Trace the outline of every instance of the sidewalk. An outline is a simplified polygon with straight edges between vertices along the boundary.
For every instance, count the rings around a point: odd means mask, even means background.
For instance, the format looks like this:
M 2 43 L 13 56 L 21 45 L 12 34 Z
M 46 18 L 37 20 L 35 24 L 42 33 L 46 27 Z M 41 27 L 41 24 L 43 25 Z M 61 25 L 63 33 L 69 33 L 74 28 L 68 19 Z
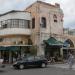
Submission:
M 69 69 L 69 65 L 66 63 L 64 64 L 57 64 L 49 65 L 52 67 L 61 68 L 65 69 Z M 74 71 L 75 69 L 75 63 L 72 68 Z

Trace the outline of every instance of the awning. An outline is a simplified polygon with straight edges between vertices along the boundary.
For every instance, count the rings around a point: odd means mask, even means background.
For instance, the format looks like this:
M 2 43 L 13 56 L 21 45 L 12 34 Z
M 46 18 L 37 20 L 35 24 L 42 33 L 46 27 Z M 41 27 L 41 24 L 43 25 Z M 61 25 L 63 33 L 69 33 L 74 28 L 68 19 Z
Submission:
M 16 46 L 10 46 L 6 47 L 0 46 L 0 51 L 9 51 L 7 50 L 13 51 L 20 50 L 20 47 Z
M 5 48 L 8 50 L 15 51 L 20 50 L 20 47 L 18 46 L 10 46 Z
M 21 49 L 21 47 L 31 47 L 33 45 L 11 45 L 13 46 L 7 45 L 3 45 L 5 46 L 0 46 L 0 52 L 1 50 L 4 51 L 8 50 L 7 51 L 9 50 L 12 51 L 16 51 Z
M 50 46 L 63 46 L 63 42 L 59 41 L 58 41 L 54 38 L 52 37 L 47 40 L 44 40 L 44 42 L 48 44 Z
M 0 51 L 3 50 L 3 51 L 6 50 L 6 47 L 0 46 Z

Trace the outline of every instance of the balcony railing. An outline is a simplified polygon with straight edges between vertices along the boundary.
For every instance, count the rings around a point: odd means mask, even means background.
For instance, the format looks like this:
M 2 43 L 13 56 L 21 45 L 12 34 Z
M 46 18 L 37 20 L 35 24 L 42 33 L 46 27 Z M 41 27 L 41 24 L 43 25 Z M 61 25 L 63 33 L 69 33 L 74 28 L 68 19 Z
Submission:
M 8 28 L 0 30 L 0 36 L 9 35 L 31 35 L 31 29 L 23 28 Z

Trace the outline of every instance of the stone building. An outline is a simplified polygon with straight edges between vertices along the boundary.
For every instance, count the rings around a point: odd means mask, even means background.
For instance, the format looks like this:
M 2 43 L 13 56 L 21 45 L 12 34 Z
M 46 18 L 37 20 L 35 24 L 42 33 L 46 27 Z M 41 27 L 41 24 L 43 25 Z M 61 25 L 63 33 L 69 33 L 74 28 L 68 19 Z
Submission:
M 0 15 L 0 58 L 3 58 L 5 62 L 13 62 L 11 61 L 15 59 L 13 58 L 17 58 L 22 56 L 22 54 L 26 52 L 27 54 L 28 50 L 28 47 L 32 46 L 31 45 L 31 41 L 30 43 L 31 39 L 30 40 L 31 34 L 32 33 L 31 30 L 31 25 L 30 27 L 31 19 L 31 14 L 28 12 L 22 11 L 18 11 L 12 10 L 14 11 L 10 11 L 4 14 Z
M 40 1 L 37 1 L 28 7 L 23 11 L 15 11 L 15 10 L 7 12 L 8 13 L 2 14 L 0 16 L 0 58 L 3 58 L 6 62 L 10 62 L 14 61 L 14 58 L 21 57 L 25 55 L 26 54 L 30 53 L 30 50 L 32 46 L 36 46 L 37 50 L 37 55 L 43 55 L 48 58 L 51 57 L 55 57 L 57 55 L 60 57 L 61 56 L 65 58 L 67 58 L 69 50 L 70 51 L 71 51 L 75 52 L 75 35 L 70 35 L 67 33 L 67 29 L 66 32 L 63 27 L 63 17 L 64 15 L 62 9 L 61 9 L 59 4 L 55 3 L 55 5 L 54 5 Z
M 63 30 L 63 13 L 62 9 L 61 9 L 59 4 L 55 3 L 55 5 L 54 5 L 47 3 L 39 1 L 36 2 L 32 4 L 32 5 L 25 9 L 25 11 L 31 12 L 32 18 L 32 35 L 33 33 L 32 37 L 32 41 L 33 41 L 36 46 L 37 44 L 38 50 L 38 55 L 45 55 L 45 45 L 48 45 L 43 42 L 45 41 L 43 40 L 47 40 L 52 38 L 53 40 L 57 40 L 53 42 L 59 41 L 64 41 L 62 40 Z M 52 51 L 54 48 L 54 50 L 57 49 L 58 51 L 58 48 L 60 53 L 61 47 L 61 43 L 59 42 L 58 43 L 54 45 L 54 43 L 47 47 L 49 47 L 48 51 L 50 49 L 51 49 L 52 52 L 51 51 L 50 54 L 52 54 L 53 51 Z M 52 57 L 54 55 L 53 53 Z M 46 52 L 48 53 L 50 53 L 48 52 Z
M 56 4 L 54 5 L 40 1 L 38 1 L 32 4 L 32 5 L 25 9 L 25 11 L 31 12 L 32 20 L 32 35 L 31 37 L 34 44 L 35 45 L 37 45 L 38 51 L 37 55 L 38 54 L 39 55 L 43 55 L 47 56 L 47 55 L 52 57 L 58 54 L 58 55 L 63 57 L 66 58 L 67 58 L 69 50 L 70 51 L 74 53 L 75 53 L 75 39 L 74 30 L 70 31 L 70 32 L 69 34 L 68 30 L 64 30 L 63 25 L 63 19 L 64 15 L 62 9 L 61 9 L 59 4 L 58 3 L 54 3 Z M 59 43 L 56 43 L 57 42 Z

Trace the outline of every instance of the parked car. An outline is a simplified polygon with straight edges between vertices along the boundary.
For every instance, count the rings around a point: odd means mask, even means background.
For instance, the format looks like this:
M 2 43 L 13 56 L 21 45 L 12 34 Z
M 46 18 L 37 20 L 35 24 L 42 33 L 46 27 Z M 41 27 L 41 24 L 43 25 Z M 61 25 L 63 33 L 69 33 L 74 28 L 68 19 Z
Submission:
M 13 64 L 13 67 L 17 69 L 23 69 L 29 67 L 40 67 L 44 68 L 48 66 L 47 65 L 48 63 L 46 58 L 44 58 L 37 56 L 31 56 L 29 57 L 23 58 L 20 60 L 19 60 Z

